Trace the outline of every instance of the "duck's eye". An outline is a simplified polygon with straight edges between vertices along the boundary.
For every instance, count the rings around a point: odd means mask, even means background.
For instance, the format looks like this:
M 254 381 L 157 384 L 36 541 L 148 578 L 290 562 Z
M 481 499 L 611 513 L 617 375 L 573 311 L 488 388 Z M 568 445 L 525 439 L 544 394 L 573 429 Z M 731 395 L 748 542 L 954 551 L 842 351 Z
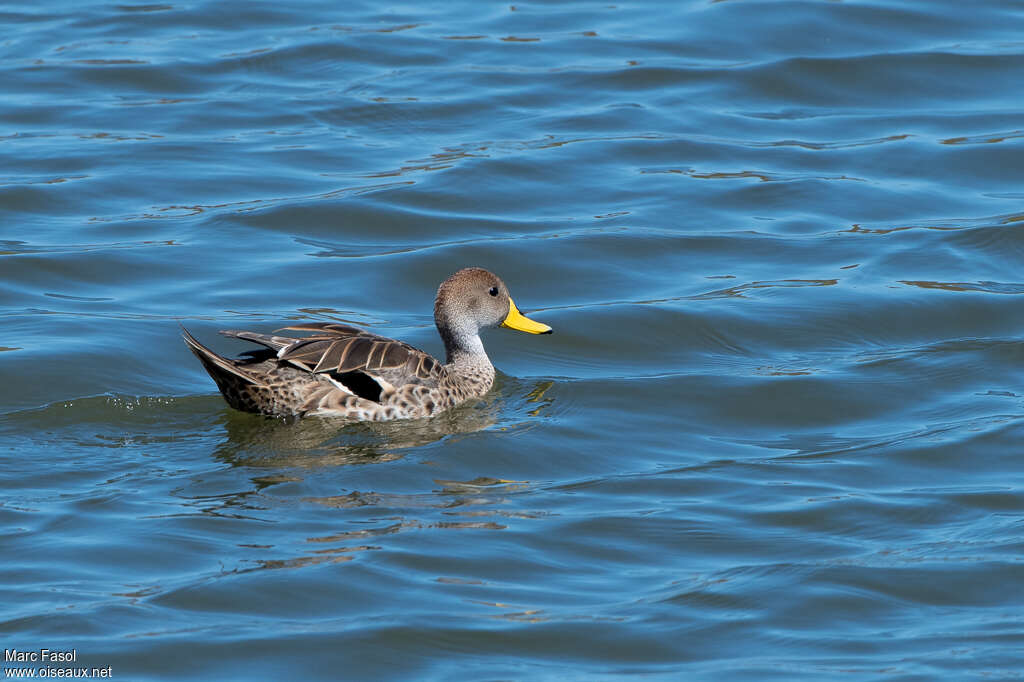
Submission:
M 489 293 L 490 296 L 495 297 L 498 295 L 499 291 L 497 287 L 491 287 L 488 293 Z

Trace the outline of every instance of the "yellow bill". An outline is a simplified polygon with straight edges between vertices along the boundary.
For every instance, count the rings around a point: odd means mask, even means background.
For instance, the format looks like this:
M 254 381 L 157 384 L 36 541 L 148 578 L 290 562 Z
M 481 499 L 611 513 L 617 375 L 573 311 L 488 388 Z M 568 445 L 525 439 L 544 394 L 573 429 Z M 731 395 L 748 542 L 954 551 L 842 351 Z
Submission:
M 510 297 L 509 302 L 509 311 L 501 326 L 517 330 L 534 334 L 542 334 L 553 333 L 550 326 L 532 320 L 522 315 Z

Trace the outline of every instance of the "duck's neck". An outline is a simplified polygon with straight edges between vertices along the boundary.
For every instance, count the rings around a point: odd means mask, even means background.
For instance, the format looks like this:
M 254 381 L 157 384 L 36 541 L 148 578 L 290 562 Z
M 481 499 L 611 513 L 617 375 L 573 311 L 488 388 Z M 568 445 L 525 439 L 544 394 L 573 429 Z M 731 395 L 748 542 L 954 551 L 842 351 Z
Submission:
M 438 331 L 445 345 L 446 357 L 446 363 L 450 365 L 491 365 L 479 335 L 478 329 L 460 325 L 454 321 L 435 315 L 435 319 Z
M 453 346 L 446 345 L 447 364 L 454 364 L 491 365 L 479 336 L 475 336 L 465 343 Z
M 448 377 L 454 381 L 455 389 L 462 398 L 484 395 L 490 389 L 495 377 L 495 370 L 485 351 L 477 329 L 460 329 L 452 325 L 438 324 L 438 328 L 446 348 L 446 363 L 445 367 Z
M 481 396 L 487 393 L 493 384 L 496 372 L 485 351 L 478 334 L 451 344 L 446 340 L 447 363 L 445 369 L 451 383 L 462 399 Z
M 441 335 L 444 342 L 446 353 L 446 363 L 450 365 L 491 365 L 478 333 L 459 335 L 453 330 L 449 333 L 441 329 Z

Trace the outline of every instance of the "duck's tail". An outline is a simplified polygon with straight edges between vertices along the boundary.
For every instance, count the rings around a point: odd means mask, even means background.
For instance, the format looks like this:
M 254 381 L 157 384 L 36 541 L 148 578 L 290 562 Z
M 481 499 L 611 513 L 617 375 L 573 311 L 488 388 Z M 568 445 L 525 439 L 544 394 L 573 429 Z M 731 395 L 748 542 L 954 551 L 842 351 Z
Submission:
M 310 400 L 310 392 L 322 391 L 325 387 L 319 380 L 309 381 L 310 373 L 279 363 L 272 349 L 251 351 L 242 358 L 236 360 L 221 356 L 203 345 L 183 327 L 183 340 L 198 358 L 214 381 L 228 404 L 238 410 L 271 415 L 303 415 L 309 408 L 303 406 Z M 238 338 L 248 338 L 238 333 L 228 333 Z
M 262 381 L 256 375 L 245 370 L 237 362 L 216 353 L 202 344 L 186 329 L 182 326 L 183 339 L 186 344 L 198 358 L 206 370 L 223 390 L 222 381 L 236 382 L 240 379 L 251 384 L 262 385 Z
M 265 381 L 258 373 L 248 370 L 242 362 L 223 357 L 202 344 L 182 326 L 184 341 L 201 362 L 204 368 L 217 384 L 218 388 L 228 404 L 238 410 L 263 413 L 272 412 L 258 399 L 270 392 Z

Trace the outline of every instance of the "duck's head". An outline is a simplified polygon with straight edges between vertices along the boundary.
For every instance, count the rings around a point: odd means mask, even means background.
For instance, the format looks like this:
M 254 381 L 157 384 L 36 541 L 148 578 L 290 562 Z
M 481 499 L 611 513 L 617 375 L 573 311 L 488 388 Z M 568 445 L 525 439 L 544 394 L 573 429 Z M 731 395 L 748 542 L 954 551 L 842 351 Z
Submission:
M 521 314 L 511 298 L 504 282 L 494 274 L 482 268 L 473 267 L 460 270 L 449 277 L 440 285 L 435 302 L 435 321 L 449 351 L 449 356 L 454 349 L 473 351 L 473 340 L 479 345 L 479 331 L 485 327 L 502 326 L 534 334 L 545 334 L 553 332 L 549 326 L 530 319 Z

